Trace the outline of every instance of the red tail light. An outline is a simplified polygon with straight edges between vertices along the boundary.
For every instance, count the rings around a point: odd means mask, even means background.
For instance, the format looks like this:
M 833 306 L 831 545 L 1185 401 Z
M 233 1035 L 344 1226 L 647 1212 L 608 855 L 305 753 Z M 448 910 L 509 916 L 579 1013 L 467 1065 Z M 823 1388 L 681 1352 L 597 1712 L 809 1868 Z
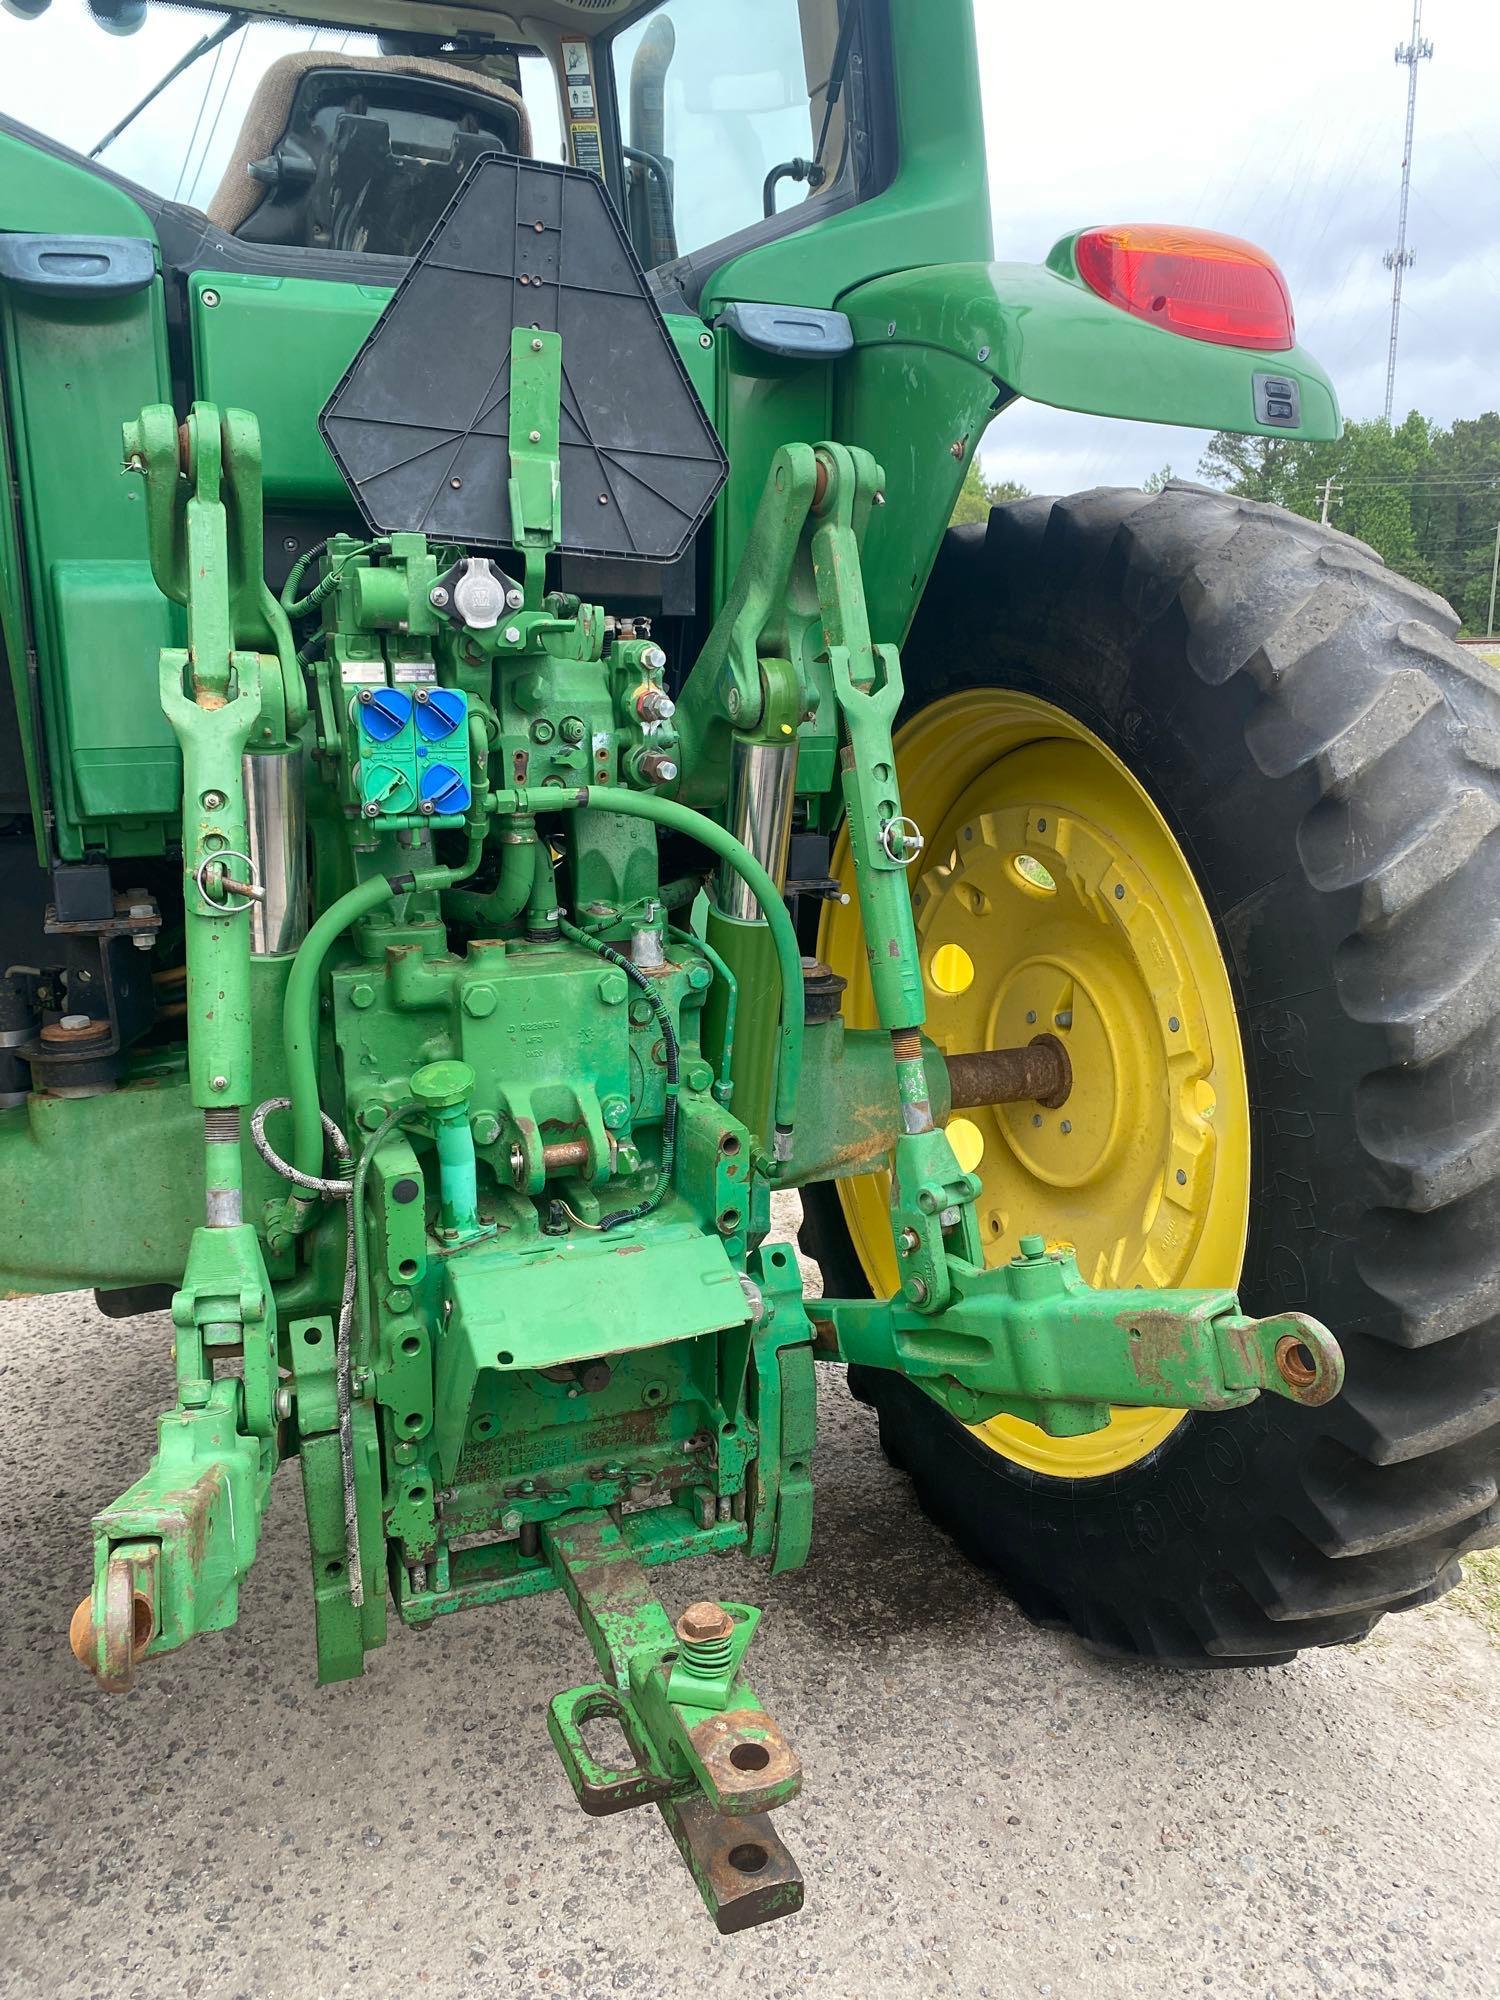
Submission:
M 1293 346 L 1295 337 L 1290 293 L 1280 269 L 1265 251 L 1239 238 L 1193 228 L 1163 225 L 1121 225 L 1083 230 L 1075 240 L 1074 253 L 1079 274 L 1095 293 L 1127 312 L 1189 338 L 1253 349 L 1284 350 Z

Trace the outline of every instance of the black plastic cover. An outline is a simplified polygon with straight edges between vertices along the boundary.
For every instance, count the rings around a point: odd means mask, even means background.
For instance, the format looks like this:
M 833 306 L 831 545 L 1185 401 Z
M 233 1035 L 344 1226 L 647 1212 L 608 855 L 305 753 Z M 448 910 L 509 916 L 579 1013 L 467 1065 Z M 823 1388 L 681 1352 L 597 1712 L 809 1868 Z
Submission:
M 144 238 L 0 232 L 0 279 L 24 291 L 69 300 L 80 300 L 124 296 L 147 288 L 156 278 L 155 246 Z
M 801 359 L 837 358 L 852 351 L 854 344 L 852 325 L 846 314 L 839 311 L 757 302 L 731 302 L 724 307 L 715 324 L 728 327 L 753 347 L 785 357 Z
M 562 336 L 561 480 L 563 552 L 662 563 L 681 556 L 725 482 L 728 464 L 601 181 L 583 169 L 489 154 L 477 161 L 322 412 L 319 427 L 370 528 L 375 533 L 416 532 L 475 548 L 504 549 L 513 545 L 507 492 L 510 338 L 515 325 L 555 331 Z

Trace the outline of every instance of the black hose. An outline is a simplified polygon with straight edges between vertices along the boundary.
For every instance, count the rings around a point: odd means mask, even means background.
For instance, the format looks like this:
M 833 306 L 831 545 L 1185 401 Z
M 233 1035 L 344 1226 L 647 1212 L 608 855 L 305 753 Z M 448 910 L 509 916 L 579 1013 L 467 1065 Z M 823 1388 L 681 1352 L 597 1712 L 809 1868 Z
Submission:
M 602 1232 L 645 1217 L 661 1203 L 670 1187 L 675 1151 L 675 1134 L 679 1080 L 679 1046 L 669 1013 L 652 983 L 624 954 L 601 942 L 560 916 L 558 925 L 563 936 L 584 947 L 623 972 L 633 982 L 652 1009 L 663 1038 L 666 1074 L 666 1098 L 663 1119 L 662 1156 L 658 1189 L 638 1205 L 603 1217 L 597 1226 Z
M 289 573 L 280 593 L 280 604 L 290 620 L 299 620 L 311 614 L 335 588 L 346 565 L 356 557 L 369 554 L 388 545 L 386 537 L 377 537 L 347 550 L 304 597 L 297 598 L 295 593 L 308 567 L 327 552 L 328 537 L 317 543 L 299 558 Z

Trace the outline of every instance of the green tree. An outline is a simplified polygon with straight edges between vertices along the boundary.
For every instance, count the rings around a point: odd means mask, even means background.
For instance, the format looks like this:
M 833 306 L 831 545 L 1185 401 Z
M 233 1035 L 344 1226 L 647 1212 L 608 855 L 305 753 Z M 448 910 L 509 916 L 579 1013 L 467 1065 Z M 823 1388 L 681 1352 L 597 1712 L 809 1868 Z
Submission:
M 992 506 L 1006 502 L 1030 497 L 1029 489 L 1015 481 L 1005 480 L 985 481 L 977 457 L 969 466 L 952 512 L 950 525 L 986 522 Z
M 1153 494 L 1158 493 L 1177 476 L 1169 462 L 1148 476 L 1142 481 L 1142 491 Z
M 1486 629 L 1490 582 L 1500 518 L 1500 413 L 1492 411 L 1474 419 L 1456 421 L 1449 430 L 1437 433 L 1429 462 L 1430 478 L 1417 497 L 1413 523 L 1439 577 L 1438 588 L 1452 602 L 1468 631 L 1482 634 Z
M 1202 477 L 1234 493 L 1278 504 L 1311 519 L 1321 519 L 1326 492 L 1329 523 L 1373 547 L 1392 568 L 1439 592 L 1452 603 L 1469 631 L 1483 631 L 1496 526 L 1500 519 L 1500 415 L 1495 412 L 1442 429 L 1413 411 L 1394 428 L 1379 420 L 1349 423 L 1341 440 L 1314 442 L 1219 433 L 1209 442 L 1200 469 Z

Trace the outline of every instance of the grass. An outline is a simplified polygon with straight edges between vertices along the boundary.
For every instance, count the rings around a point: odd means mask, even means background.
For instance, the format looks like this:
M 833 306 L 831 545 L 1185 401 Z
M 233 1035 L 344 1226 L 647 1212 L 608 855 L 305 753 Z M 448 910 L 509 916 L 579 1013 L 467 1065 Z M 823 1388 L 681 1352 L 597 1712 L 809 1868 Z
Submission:
M 1493 1638 L 1500 1642 L 1500 1548 L 1492 1548 L 1463 1557 L 1462 1562 L 1463 1578 L 1445 1602 L 1467 1612 Z

